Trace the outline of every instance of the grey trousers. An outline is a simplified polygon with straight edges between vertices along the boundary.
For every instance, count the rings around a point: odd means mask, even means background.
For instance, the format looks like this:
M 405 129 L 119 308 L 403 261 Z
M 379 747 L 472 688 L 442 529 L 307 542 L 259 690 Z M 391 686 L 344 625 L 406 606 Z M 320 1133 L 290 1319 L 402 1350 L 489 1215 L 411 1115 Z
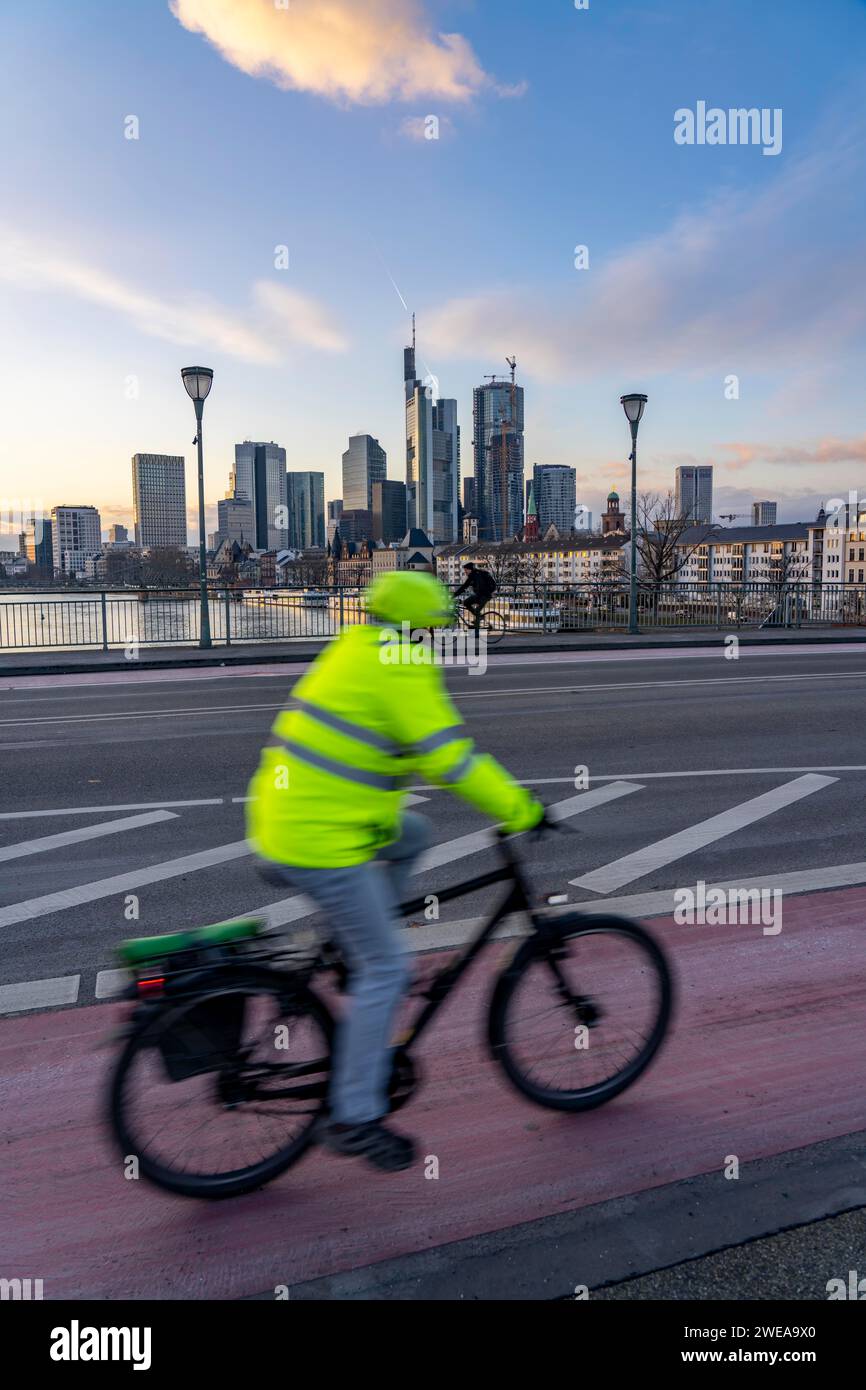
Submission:
M 323 869 L 282 866 L 288 882 L 310 896 L 328 918 L 328 934 L 339 945 L 349 971 L 349 1003 L 337 1031 L 329 1103 L 333 1123 L 356 1124 L 378 1119 L 388 1112 L 387 1088 L 391 1067 L 390 1041 L 395 1013 L 408 983 L 409 967 L 397 933 L 396 907 L 405 897 L 413 862 L 432 840 L 426 819 L 409 811 L 403 815 L 401 837 L 379 853 L 379 860 L 343 868 Z

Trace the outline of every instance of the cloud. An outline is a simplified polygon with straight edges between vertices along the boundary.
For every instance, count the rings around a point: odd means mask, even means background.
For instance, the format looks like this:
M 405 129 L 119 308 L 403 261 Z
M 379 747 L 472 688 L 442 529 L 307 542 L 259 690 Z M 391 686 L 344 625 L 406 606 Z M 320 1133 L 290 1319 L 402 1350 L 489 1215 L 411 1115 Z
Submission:
M 850 464 L 866 464 L 866 434 L 855 438 L 826 437 L 813 444 L 791 444 L 775 445 L 730 441 L 717 446 L 719 452 L 709 456 L 700 457 L 690 454 L 665 454 L 656 456 L 655 463 L 673 467 L 681 465 L 714 466 L 735 472 L 757 464 L 786 467 L 822 467 Z
M 0 227 L 0 279 L 22 289 L 64 293 L 118 314 L 143 333 L 186 347 L 204 347 L 244 361 L 273 365 L 279 363 L 291 346 L 302 346 L 328 352 L 343 352 L 348 344 L 323 306 L 311 296 L 267 281 L 257 282 L 253 290 L 254 302 L 247 314 L 235 313 L 200 296 L 167 297 L 145 291 L 92 264 L 23 238 Z
M 856 139 L 864 124 L 853 120 L 816 135 L 816 151 L 765 177 L 758 194 L 727 191 L 677 216 L 665 230 L 605 258 L 602 247 L 590 247 L 590 269 L 571 270 L 572 229 L 563 227 L 563 271 L 556 289 L 527 283 L 490 286 L 450 300 L 425 315 L 425 341 L 441 356 L 499 359 L 515 350 L 527 374 L 561 378 L 639 375 L 642 380 L 671 371 L 744 375 L 793 367 L 803 372 L 821 369 L 866 326 L 866 278 L 862 273 L 862 252 L 848 235 L 861 219 L 865 144 Z
M 337 353 L 347 351 L 348 341 L 334 323 L 328 311 L 314 298 L 288 286 L 272 281 L 257 281 L 254 288 L 256 299 L 275 329 L 281 329 L 288 340 L 304 344 L 324 352 Z
M 464 102 L 486 88 L 496 90 L 494 79 L 485 72 L 468 41 L 459 33 L 433 33 L 420 0 L 292 0 L 285 8 L 270 0 L 170 0 L 171 11 L 186 29 L 203 34 L 228 62 L 253 77 L 264 77 L 282 88 L 310 92 L 340 103 L 377 104 L 429 95 L 450 101 Z M 519 95 L 518 88 L 501 88 L 499 95 Z

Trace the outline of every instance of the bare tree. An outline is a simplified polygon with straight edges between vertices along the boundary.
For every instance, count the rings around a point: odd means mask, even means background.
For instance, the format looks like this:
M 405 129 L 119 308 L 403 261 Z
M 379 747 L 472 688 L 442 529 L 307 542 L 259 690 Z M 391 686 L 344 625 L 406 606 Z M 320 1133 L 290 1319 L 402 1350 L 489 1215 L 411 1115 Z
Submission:
M 637 535 L 635 541 L 645 583 L 655 586 L 673 582 L 698 548 L 718 532 L 716 527 L 696 527 L 694 522 L 678 513 L 674 494 L 670 491 L 665 494 L 651 493 L 639 494 L 637 498 Z M 684 544 L 684 535 L 693 529 L 697 529 L 697 536 Z

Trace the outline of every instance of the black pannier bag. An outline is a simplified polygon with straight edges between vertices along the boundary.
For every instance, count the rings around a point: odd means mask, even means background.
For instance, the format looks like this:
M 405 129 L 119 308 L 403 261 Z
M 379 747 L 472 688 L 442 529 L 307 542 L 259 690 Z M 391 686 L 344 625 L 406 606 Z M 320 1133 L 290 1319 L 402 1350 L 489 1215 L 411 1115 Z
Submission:
M 169 1079 L 175 1082 L 217 1070 L 236 1055 L 241 1041 L 247 996 L 240 992 L 213 995 L 204 999 L 181 1012 L 175 1023 L 160 1032 L 157 1042 Z

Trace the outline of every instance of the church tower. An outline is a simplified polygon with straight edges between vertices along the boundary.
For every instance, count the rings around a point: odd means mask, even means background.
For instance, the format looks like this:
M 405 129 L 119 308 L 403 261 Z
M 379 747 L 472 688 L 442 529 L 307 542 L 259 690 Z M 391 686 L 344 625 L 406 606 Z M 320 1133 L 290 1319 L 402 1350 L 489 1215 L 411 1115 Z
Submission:
M 607 509 L 602 515 L 602 534 L 606 535 L 625 532 L 625 518 L 620 506 L 619 494 L 612 489 L 607 498 Z

